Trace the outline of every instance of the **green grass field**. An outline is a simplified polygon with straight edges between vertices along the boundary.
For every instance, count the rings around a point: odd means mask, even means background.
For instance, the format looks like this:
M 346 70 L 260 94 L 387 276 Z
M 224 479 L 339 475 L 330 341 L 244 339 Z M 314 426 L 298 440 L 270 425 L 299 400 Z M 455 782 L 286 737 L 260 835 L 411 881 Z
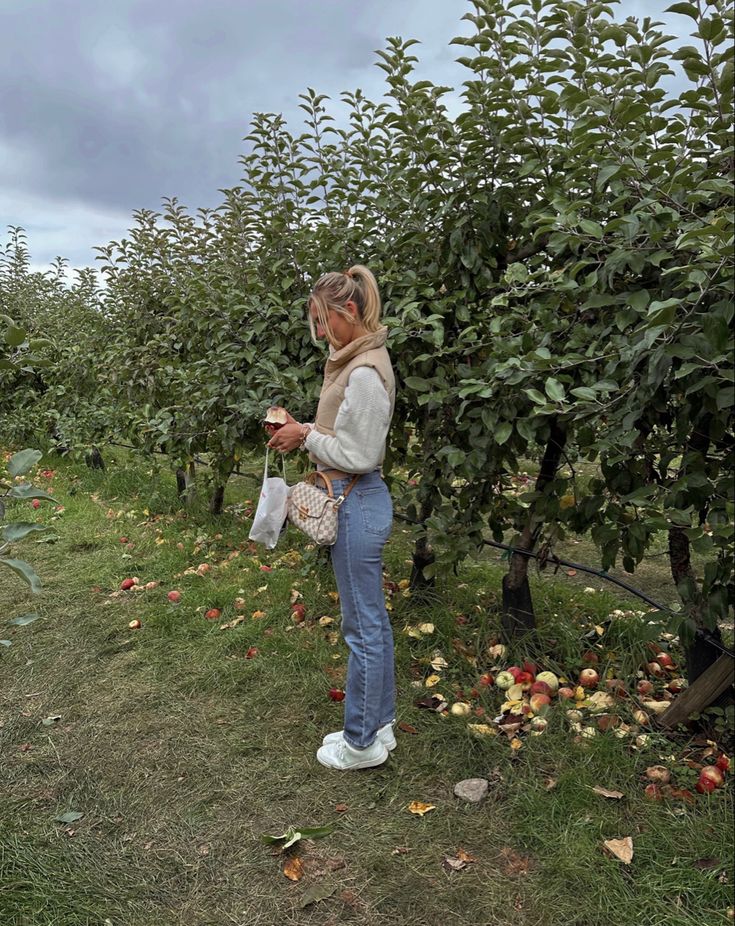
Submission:
M 466 696 L 493 661 L 485 652 L 497 640 L 499 587 L 504 568 L 495 551 L 440 580 L 430 600 L 419 601 L 399 591 L 390 598 L 396 639 L 399 710 L 398 748 L 383 768 L 350 774 L 328 771 L 314 759 L 323 734 L 341 727 L 341 706 L 328 698 L 328 688 L 342 684 L 346 662 L 330 565 L 290 531 L 273 553 L 248 545 L 249 520 L 238 512 L 245 499 L 257 497 L 257 480 L 236 479 L 228 489 L 228 511 L 219 519 L 178 511 L 173 478 L 147 463 L 120 453 L 104 473 L 52 459 L 54 492 L 65 510 L 23 504 L 13 516 L 49 523 L 49 535 L 31 535 L 12 550 L 33 563 L 45 586 L 35 597 L 8 571 L 0 575 L 0 657 L 0 922 L 5 926 L 254 926 L 368 924 L 403 926 L 710 926 L 729 922 L 733 903 L 732 784 L 692 800 L 653 801 L 643 796 L 646 766 L 666 764 L 677 787 L 692 789 L 697 773 L 684 760 L 701 758 L 707 742 L 683 730 L 670 740 L 651 729 L 641 749 L 610 732 L 576 737 L 561 705 L 552 706 L 546 733 L 520 735 L 518 750 L 505 735 L 476 737 L 469 728 L 497 715 L 501 699 L 494 688 L 482 689 L 469 719 L 417 708 L 416 700 L 438 691 L 453 703 L 460 688 Z M 640 606 L 583 577 L 569 578 L 562 572 L 533 578 L 541 649 L 548 667 L 575 675 L 591 642 L 586 636 L 614 610 Z M 661 630 L 632 615 L 615 620 L 599 642 L 602 668 L 631 681 L 649 638 Z M 410 574 L 410 536 L 398 522 L 386 554 L 386 577 L 398 584 Z M 280 854 L 260 836 L 330 824 L 333 832 Z M 491 780 L 490 796 L 480 805 L 464 804 L 453 795 L 454 784 L 472 776 Z M 627 865 L 603 849 L 603 840 L 633 837 L 634 857 Z M 651 593 L 668 594 L 662 557 L 646 579 Z M 295 588 L 307 608 L 307 622 L 294 625 L 288 605 Z M 158 587 L 116 594 L 122 579 L 133 576 Z M 568 557 L 594 564 L 594 550 L 569 544 Z M 422 817 L 408 812 L 413 800 L 435 806 Z M 431 622 L 435 631 L 411 636 L 404 629 Z M 30 612 L 40 617 L 23 627 L 7 622 Z M 505 654 L 505 664 L 534 654 L 519 650 Z M 436 674 L 430 663 L 439 652 L 448 664 Z M 622 792 L 623 798 L 604 798 L 595 787 Z M 177 606 L 166 599 L 171 588 L 183 593 Z M 219 620 L 204 619 L 211 607 L 223 610 Z M 82 815 L 71 823 L 56 819 L 69 812 Z M 441 677 L 431 689 L 424 684 L 432 673 Z

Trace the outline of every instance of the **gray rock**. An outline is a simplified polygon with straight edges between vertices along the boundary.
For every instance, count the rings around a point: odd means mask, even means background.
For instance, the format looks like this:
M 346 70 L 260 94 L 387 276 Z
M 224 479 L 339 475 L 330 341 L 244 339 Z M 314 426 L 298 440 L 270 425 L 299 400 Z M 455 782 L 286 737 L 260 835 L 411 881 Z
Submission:
M 488 780 L 483 778 L 474 778 L 461 781 L 456 784 L 454 788 L 454 795 L 461 799 L 471 803 L 479 803 L 488 795 L 489 784 Z

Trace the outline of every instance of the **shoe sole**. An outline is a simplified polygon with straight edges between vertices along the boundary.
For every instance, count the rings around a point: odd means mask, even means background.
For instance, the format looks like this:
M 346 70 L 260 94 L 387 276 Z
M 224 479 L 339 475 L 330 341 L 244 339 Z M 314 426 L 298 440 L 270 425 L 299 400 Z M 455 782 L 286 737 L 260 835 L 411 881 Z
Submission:
M 322 766 L 335 770 L 342 771 L 349 771 L 380 766 L 389 758 L 389 751 L 386 749 L 385 757 L 377 761 L 373 760 L 364 761 L 356 764 L 352 764 L 348 767 L 344 767 L 336 766 L 324 761 L 319 755 L 320 749 L 317 753 L 317 759 Z
M 378 737 L 378 741 L 382 743 L 389 752 L 392 752 L 397 746 L 397 742 L 394 738 L 390 744 L 386 742 Z M 328 734 L 323 740 L 323 745 L 327 745 L 330 743 L 335 742 L 338 738 L 332 734 Z M 328 737 L 332 737 L 331 739 Z

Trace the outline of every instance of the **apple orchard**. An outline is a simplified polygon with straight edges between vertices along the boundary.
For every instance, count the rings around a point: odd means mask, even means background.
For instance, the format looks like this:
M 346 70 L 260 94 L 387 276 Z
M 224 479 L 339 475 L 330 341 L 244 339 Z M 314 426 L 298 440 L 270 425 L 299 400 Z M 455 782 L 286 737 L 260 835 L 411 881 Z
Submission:
M 443 99 L 451 89 L 415 79 L 414 42 L 389 39 L 379 58 L 388 94 L 377 103 L 356 92 L 343 92 L 340 107 L 311 89 L 300 97 L 305 126 L 296 133 L 277 114 L 257 114 L 252 121 L 239 185 L 225 191 L 219 208 L 190 212 L 173 198 L 159 212 L 136 211 L 128 236 L 97 248 L 105 286 L 88 270 L 69 280 L 61 260 L 47 273 L 32 272 L 23 230 L 11 228 L 0 266 L 0 429 L 5 447 L 65 448 L 100 462 L 110 441 L 124 441 L 144 454 L 167 453 L 186 502 L 196 482 L 217 515 L 229 477 L 243 461 L 262 461 L 262 413 L 269 404 L 284 404 L 298 420 L 312 415 L 324 360 L 309 338 L 304 297 L 321 272 L 365 261 L 379 277 L 397 381 L 397 402 L 384 473 L 413 530 L 413 588 L 432 583 L 493 539 L 513 546 L 502 588 L 502 628 L 507 640 L 534 631 L 528 552 L 547 560 L 566 536 L 589 536 L 604 570 L 620 564 L 631 574 L 663 536 L 681 606 L 669 629 L 683 636 L 690 682 L 718 657 L 719 623 L 733 616 L 733 142 L 733 20 L 722 0 L 673 5 L 695 35 L 692 45 L 672 39 L 650 18 L 618 20 L 604 3 L 474 0 L 466 16 L 468 33 L 453 40 L 466 71 L 460 114 L 450 119 Z M 540 675 L 531 697 L 549 698 Z M 527 486 L 516 492 L 520 471 L 534 473 Z M 509 677 L 508 692 L 529 682 Z

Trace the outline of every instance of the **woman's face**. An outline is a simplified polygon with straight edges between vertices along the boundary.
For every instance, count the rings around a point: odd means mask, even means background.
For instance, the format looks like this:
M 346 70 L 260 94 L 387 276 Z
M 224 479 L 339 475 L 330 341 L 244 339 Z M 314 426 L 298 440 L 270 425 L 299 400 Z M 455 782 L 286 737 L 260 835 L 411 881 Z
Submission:
M 329 322 L 333 335 L 342 348 L 353 340 L 361 329 L 359 325 L 346 318 L 342 314 L 330 309 L 329 314 Z M 315 306 L 311 305 L 309 310 L 318 339 L 327 338 L 327 332 L 320 324 Z M 352 317 L 356 318 L 357 307 L 354 302 L 348 301 L 344 306 Z

